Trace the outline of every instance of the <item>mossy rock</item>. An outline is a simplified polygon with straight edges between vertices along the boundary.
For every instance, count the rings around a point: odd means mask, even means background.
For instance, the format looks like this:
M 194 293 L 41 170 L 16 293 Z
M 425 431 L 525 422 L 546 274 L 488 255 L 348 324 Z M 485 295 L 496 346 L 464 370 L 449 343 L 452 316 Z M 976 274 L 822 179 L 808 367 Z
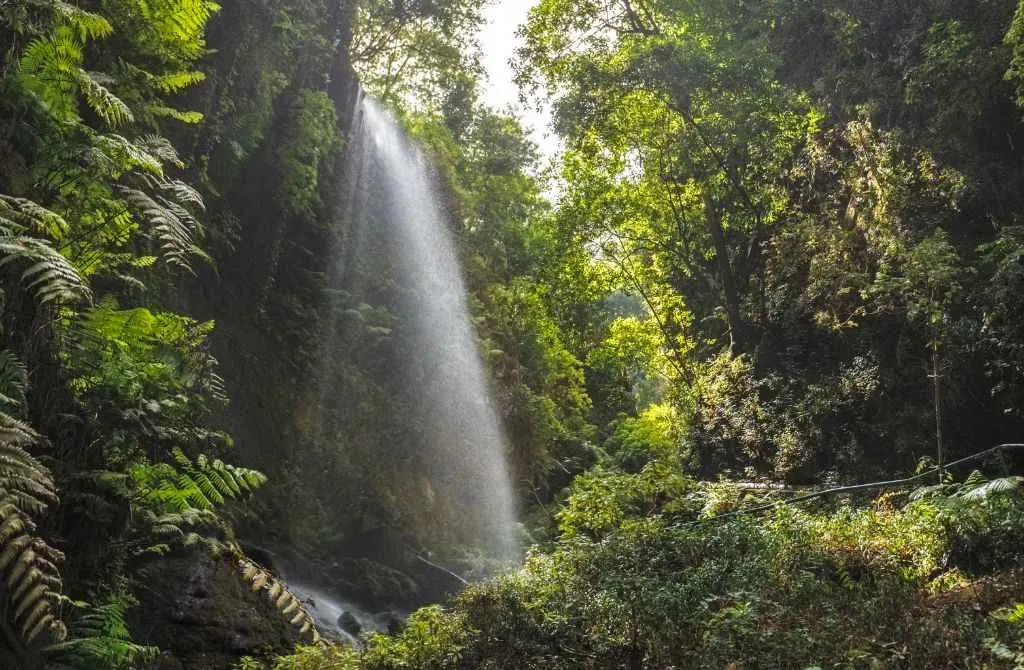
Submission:
M 147 572 L 145 583 L 136 593 L 141 603 L 130 612 L 130 624 L 135 641 L 159 647 L 165 653 L 158 668 L 175 668 L 177 663 L 190 670 L 228 670 L 243 656 L 266 658 L 291 651 L 298 640 L 298 631 L 260 595 L 250 590 L 229 557 L 214 558 L 205 553 L 197 551 L 181 556 L 170 556 L 153 565 Z

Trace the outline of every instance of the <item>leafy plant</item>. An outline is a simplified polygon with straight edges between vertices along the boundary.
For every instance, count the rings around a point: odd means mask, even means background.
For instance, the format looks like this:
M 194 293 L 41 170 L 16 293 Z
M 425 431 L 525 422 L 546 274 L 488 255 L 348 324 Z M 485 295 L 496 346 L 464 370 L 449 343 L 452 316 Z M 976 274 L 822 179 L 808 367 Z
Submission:
M 70 640 L 48 646 L 45 651 L 57 667 L 78 670 L 133 670 L 155 661 L 160 653 L 158 648 L 133 643 L 125 619 L 125 611 L 135 603 L 123 595 L 114 595 L 100 605 L 77 604 L 83 611 L 70 623 Z
M 8 350 L 0 355 L 4 371 L 0 378 L 0 396 L 4 399 L 5 411 L 0 412 L 0 572 L 4 587 L 4 598 L 8 604 L 8 622 L 0 625 L 13 625 L 19 637 L 26 643 L 30 643 L 46 631 L 60 640 L 67 632 L 60 617 L 62 601 L 62 583 L 58 565 L 65 557 L 37 533 L 37 522 L 49 508 L 58 502 L 57 491 L 50 471 L 26 450 L 42 442 L 40 436 L 30 427 L 6 412 L 22 410 L 26 387 L 23 366 Z

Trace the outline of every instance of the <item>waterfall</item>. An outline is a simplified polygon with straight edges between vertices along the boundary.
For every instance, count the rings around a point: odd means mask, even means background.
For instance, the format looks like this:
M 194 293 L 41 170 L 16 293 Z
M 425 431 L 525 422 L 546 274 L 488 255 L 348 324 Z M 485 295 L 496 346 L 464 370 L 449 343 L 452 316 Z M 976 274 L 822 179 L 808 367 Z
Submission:
M 394 319 L 378 324 L 374 336 L 387 332 L 384 353 L 374 352 L 375 381 L 385 377 L 390 385 L 384 396 L 403 396 L 392 419 L 394 439 L 371 450 L 359 444 L 348 447 L 372 452 L 346 462 L 353 468 L 365 467 L 358 459 L 378 461 L 376 476 L 395 480 L 391 495 L 408 517 L 418 515 L 436 525 L 444 540 L 472 546 L 489 559 L 506 560 L 517 556 L 515 504 L 506 461 L 506 438 L 489 390 L 489 380 L 478 347 L 454 239 L 434 171 L 427 157 L 409 139 L 393 117 L 379 105 L 363 96 L 360 100 L 345 155 L 346 184 L 340 230 L 332 252 L 334 260 L 328 279 L 329 289 L 347 301 L 322 344 L 326 378 L 320 383 L 321 405 L 343 415 L 344 431 L 321 416 L 322 443 L 344 438 L 358 424 L 360 411 L 368 415 L 377 412 L 367 394 L 351 391 L 351 370 L 331 370 L 332 360 L 365 343 L 368 334 L 355 339 L 346 331 L 344 314 L 353 314 L 353 305 L 371 318 L 383 306 Z

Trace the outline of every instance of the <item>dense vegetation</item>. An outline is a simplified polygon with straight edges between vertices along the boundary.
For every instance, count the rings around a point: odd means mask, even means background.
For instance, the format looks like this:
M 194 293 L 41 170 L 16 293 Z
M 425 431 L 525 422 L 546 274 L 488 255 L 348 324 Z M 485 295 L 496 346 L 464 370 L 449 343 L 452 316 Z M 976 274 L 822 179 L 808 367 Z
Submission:
M 480 1 L 270 0 L 219 5 L 207 0 L 11 0 L 0 7 L 0 667 L 64 668 L 225 667 L 323 668 L 1024 667 L 1024 513 L 1018 452 L 1007 448 L 949 469 L 946 464 L 1024 435 L 1024 161 L 1024 5 L 1011 0 L 898 2 L 891 0 L 540 0 L 531 11 L 515 66 L 524 96 L 548 95 L 564 151 L 549 174 L 515 118 L 481 104 Z M 341 194 L 351 190 L 360 87 L 390 108 L 435 167 L 467 279 L 478 337 L 507 433 L 527 557 L 448 601 L 418 610 L 395 636 L 369 636 L 365 647 L 292 645 L 318 640 L 307 606 L 290 593 L 267 556 L 301 557 L 367 601 L 412 607 L 437 598 L 408 557 L 423 552 L 467 575 L 496 569 L 423 499 L 434 496 L 419 457 L 414 393 L 392 366 L 402 321 L 388 297 L 400 291 L 388 257 L 351 244 L 354 222 Z M 252 643 L 167 633 L 211 626 L 233 608 L 281 624 Z M 784 504 L 796 491 L 922 475 L 899 485 Z M 359 293 L 333 291 L 334 255 L 354 254 Z M 152 603 L 178 590 L 191 597 L 165 618 Z

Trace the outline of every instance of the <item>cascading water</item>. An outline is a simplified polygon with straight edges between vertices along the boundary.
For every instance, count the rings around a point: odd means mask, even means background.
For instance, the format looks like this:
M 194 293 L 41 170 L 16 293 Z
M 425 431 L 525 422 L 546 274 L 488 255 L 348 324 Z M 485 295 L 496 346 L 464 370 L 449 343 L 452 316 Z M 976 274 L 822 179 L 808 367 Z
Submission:
M 505 442 L 502 428 L 490 397 L 487 380 L 467 308 L 467 296 L 452 237 L 425 156 L 408 141 L 395 121 L 372 101 L 363 100 L 363 122 L 375 154 L 378 184 L 390 195 L 389 224 L 394 227 L 398 265 L 407 284 L 415 289 L 407 298 L 406 310 L 413 318 L 412 329 L 419 356 L 409 378 L 425 399 L 428 423 L 423 435 L 423 446 L 440 467 L 439 474 L 454 502 L 472 511 L 487 553 L 505 559 L 515 552 L 514 533 L 515 511 L 506 463 Z
M 337 444 L 342 467 L 361 472 L 366 488 L 377 486 L 367 497 L 377 496 L 377 507 L 397 508 L 401 523 L 415 525 L 414 533 L 425 545 L 458 546 L 478 552 L 481 557 L 502 562 L 517 557 L 515 506 L 506 463 L 506 441 L 490 392 L 467 304 L 467 294 L 447 213 L 429 161 L 384 109 L 362 96 L 345 152 L 346 188 L 328 283 L 341 302 L 324 337 L 318 423 L 323 445 Z M 378 343 L 356 366 L 338 361 L 368 347 L 374 337 Z M 382 401 L 394 415 L 381 425 Z M 368 428 L 360 421 L 360 413 L 378 424 Z

